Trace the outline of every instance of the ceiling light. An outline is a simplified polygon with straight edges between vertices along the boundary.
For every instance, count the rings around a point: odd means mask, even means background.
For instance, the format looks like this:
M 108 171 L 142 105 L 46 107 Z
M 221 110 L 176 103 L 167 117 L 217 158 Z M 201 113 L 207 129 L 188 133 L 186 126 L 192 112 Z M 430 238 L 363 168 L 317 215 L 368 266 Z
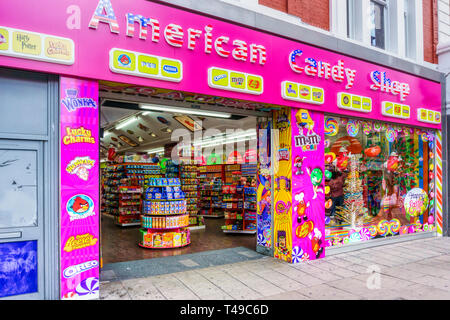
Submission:
M 116 130 L 117 128 L 118 130 L 123 128 L 136 121 L 138 119 L 135 117 L 133 117 L 129 119 L 122 122 L 116 126 Z
M 164 152 L 164 148 L 154 148 L 156 149 L 147 150 L 146 152 L 150 154 L 156 153 L 160 153 Z
M 142 109 L 156 111 L 164 112 L 179 113 L 195 115 L 207 116 L 221 118 L 231 118 L 231 114 L 222 112 L 210 111 L 196 109 L 188 108 L 183 108 L 167 106 L 156 105 L 144 104 L 140 104 L 140 108 Z

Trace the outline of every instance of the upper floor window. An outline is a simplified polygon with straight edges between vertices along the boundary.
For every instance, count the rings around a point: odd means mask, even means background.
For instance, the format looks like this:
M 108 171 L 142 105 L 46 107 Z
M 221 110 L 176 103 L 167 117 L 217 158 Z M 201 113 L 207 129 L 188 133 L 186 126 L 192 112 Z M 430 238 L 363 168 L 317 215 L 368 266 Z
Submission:
M 386 17 L 387 5 L 386 1 L 378 0 L 371 0 L 370 3 L 370 41 L 372 46 L 377 47 L 381 49 L 386 49 Z

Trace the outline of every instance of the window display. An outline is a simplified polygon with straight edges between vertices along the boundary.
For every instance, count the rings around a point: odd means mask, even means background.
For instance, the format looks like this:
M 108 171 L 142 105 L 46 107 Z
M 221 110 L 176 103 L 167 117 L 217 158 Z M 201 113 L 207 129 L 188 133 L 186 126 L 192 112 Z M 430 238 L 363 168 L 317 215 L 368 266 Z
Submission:
M 435 230 L 434 219 L 435 212 L 434 203 L 435 192 L 434 173 L 434 149 L 435 131 L 385 123 L 333 117 L 329 116 L 325 120 L 325 171 L 326 185 L 325 189 L 326 227 L 327 246 L 336 246 L 348 243 L 404 234 Z

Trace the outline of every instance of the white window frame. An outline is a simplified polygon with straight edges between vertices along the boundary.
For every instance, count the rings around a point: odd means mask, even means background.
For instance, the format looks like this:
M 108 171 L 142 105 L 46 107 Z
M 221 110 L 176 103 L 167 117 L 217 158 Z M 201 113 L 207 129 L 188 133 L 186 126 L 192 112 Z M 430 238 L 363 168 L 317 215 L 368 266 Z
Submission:
M 367 47 L 409 60 L 421 63 L 423 63 L 423 0 L 410 0 L 414 2 L 410 7 L 410 14 L 415 16 L 410 22 L 410 34 L 411 52 L 406 53 L 405 24 L 404 15 L 405 9 L 404 4 L 404 0 L 372 0 L 372 1 L 387 5 L 384 18 L 385 22 L 385 49 L 381 49 L 371 45 L 370 24 L 368 17 L 370 14 L 370 2 L 371 0 L 330 0 L 330 31 L 339 38 L 343 38 L 353 42 L 357 42 Z M 348 17 L 348 9 L 353 11 L 353 17 Z M 349 2 L 352 7 L 347 8 L 347 1 Z M 350 28 L 350 37 L 347 33 L 347 28 Z M 352 22 L 352 26 L 347 24 Z

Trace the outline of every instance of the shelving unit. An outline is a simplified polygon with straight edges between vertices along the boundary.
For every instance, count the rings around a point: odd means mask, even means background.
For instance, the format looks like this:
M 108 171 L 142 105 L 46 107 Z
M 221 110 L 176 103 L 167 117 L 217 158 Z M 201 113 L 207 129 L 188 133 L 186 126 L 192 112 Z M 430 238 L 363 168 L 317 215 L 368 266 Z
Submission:
M 145 199 L 143 202 L 143 214 L 141 218 L 141 227 L 140 232 L 143 239 L 139 242 L 139 246 L 150 249 L 165 249 L 183 247 L 190 244 L 190 232 L 188 228 L 189 222 L 189 216 L 187 213 L 187 206 L 185 197 L 185 193 L 181 190 L 180 178 L 161 178 L 159 179 L 151 179 L 150 184 L 145 193 Z
M 199 178 L 201 185 L 201 189 L 199 190 L 199 194 L 201 202 L 200 207 L 200 215 L 207 218 L 221 218 L 225 216 L 222 210 L 222 196 L 223 166 L 221 165 L 210 165 L 208 166 L 203 166 L 199 167 Z
M 199 181 L 197 175 L 198 171 L 198 167 L 196 165 L 188 164 L 184 164 L 180 166 L 180 172 L 181 190 L 185 193 L 186 201 L 186 211 L 189 215 L 189 227 L 197 227 L 202 225 L 202 222 L 198 215 L 198 187 Z
M 136 226 L 140 225 L 140 221 L 142 198 L 141 196 L 145 186 L 150 178 L 157 177 L 161 177 L 161 174 L 159 165 L 148 163 L 137 163 L 125 162 L 116 164 L 110 163 L 105 169 L 104 191 L 102 194 L 102 212 L 113 216 L 115 224 L 122 227 L 132 226 Z
M 245 186 L 241 183 L 242 171 L 232 171 L 232 184 L 227 184 L 222 187 L 223 196 L 222 205 L 225 212 L 225 225 L 221 227 L 224 233 L 231 233 L 254 234 L 256 233 L 256 187 Z

